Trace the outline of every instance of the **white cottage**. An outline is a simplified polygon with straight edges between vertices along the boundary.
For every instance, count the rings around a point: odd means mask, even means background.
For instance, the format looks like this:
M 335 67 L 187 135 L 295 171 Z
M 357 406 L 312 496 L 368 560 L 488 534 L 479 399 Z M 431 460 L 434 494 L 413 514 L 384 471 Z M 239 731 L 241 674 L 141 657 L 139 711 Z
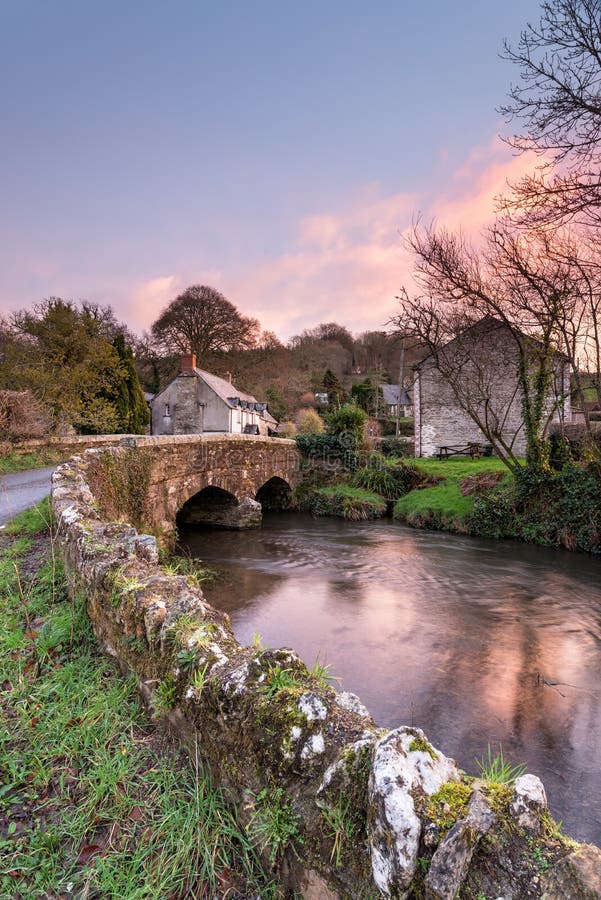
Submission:
M 277 421 L 268 413 L 266 403 L 258 402 L 255 397 L 240 390 L 228 380 L 205 371 L 197 367 L 195 354 L 181 357 L 179 375 L 151 400 L 152 424 L 152 435 L 218 433 L 245 433 L 266 435 L 277 430 Z

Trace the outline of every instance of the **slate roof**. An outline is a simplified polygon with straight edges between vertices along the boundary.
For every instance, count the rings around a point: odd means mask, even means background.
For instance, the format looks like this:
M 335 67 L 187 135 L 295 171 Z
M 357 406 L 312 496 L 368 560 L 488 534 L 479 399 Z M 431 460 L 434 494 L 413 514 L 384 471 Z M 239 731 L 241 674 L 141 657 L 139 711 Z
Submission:
M 385 384 L 381 384 L 384 401 L 387 405 L 397 405 L 399 394 L 399 384 Z M 402 387 L 400 405 L 408 406 L 412 405 L 412 401 L 406 389 Z
M 241 391 L 227 380 L 201 369 L 197 367 L 193 370 L 198 376 L 202 378 L 205 382 L 226 404 L 230 408 L 235 408 L 235 404 L 231 402 L 232 398 L 238 398 L 245 401 L 253 403 L 257 402 L 256 398 L 252 395 Z
M 453 338 L 446 343 L 442 345 L 441 350 L 447 349 L 462 339 L 471 332 L 477 333 L 478 331 L 498 329 L 505 329 L 506 331 L 527 339 L 532 344 L 541 347 L 543 346 L 539 340 L 527 334 L 516 327 L 511 327 L 505 322 L 489 314 L 483 317 L 462 330 Z M 412 368 L 417 371 L 434 356 L 434 353 L 429 354 Z M 552 354 L 558 358 L 562 358 L 569 363 L 569 358 L 566 354 L 559 350 L 555 349 Z

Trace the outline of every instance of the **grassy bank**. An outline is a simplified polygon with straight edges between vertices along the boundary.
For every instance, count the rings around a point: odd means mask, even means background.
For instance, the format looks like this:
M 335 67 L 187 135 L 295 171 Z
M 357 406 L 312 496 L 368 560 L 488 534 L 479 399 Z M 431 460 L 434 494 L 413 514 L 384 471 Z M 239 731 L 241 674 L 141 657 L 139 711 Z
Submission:
M 512 478 L 507 469 L 498 458 L 457 458 L 445 460 L 417 458 L 387 459 L 379 454 L 373 454 L 356 470 L 327 468 L 317 464 L 306 466 L 302 483 L 295 492 L 295 506 L 318 516 L 336 516 L 353 520 L 378 518 L 385 515 L 394 501 L 393 514 L 395 519 L 413 526 L 463 531 L 467 530 L 467 521 L 474 509 L 474 501 L 482 492 Z
M 57 464 L 65 460 L 65 453 L 50 449 L 44 449 L 33 452 L 24 454 L 13 451 L 1 457 L 0 458 L 0 475 L 8 474 Z
M 238 825 L 222 791 L 168 739 L 139 704 L 132 678 L 122 678 L 96 647 L 82 597 L 72 603 L 66 595 L 64 576 L 51 536 L 48 502 L 15 518 L 0 536 L 0 592 L 4 601 L 0 608 L 0 898 L 116 897 L 128 898 L 207 898 L 276 897 L 276 889 L 264 875 L 244 830 Z
M 431 486 L 412 491 L 399 499 L 394 505 L 393 518 L 416 527 L 429 527 L 461 531 L 465 530 L 465 522 L 474 509 L 474 500 L 482 490 L 493 485 L 498 481 L 511 477 L 503 463 L 498 458 L 454 458 L 447 460 L 417 458 L 402 460 L 408 465 L 414 466 L 433 480 L 440 479 L 438 483 Z
M 386 500 L 377 493 L 345 484 L 341 484 L 318 489 L 309 497 L 305 508 L 315 516 L 332 516 L 344 518 L 351 521 L 358 521 L 379 518 L 385 515 L 387 507 Z

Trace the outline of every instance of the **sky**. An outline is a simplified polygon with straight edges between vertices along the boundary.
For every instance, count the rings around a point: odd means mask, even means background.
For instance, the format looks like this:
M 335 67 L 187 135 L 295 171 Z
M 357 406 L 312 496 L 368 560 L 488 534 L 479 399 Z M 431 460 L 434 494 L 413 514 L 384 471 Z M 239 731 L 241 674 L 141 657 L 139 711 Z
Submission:
M 165 306 L 190 284 L 209 284 L 283 340 L 322 321 L 338 321 L 354 332 L 381 329 L 395 310 L 395 297 L 410 276 L 410 262 L 400 238 L 417 214 L 472 234 L 490 219 L 494 197 L 533 162 L 514 155 L 498 136 L 510 130 L 497 112 L 518 72 L 499 56 L 504 37 L 515 41 L 526 22 L 539 20 L 539 3 L 531 0 L 223 0 L 0 0 L 0 315 L 52 296 L 108 303 L 135 333 L 148 328 Z

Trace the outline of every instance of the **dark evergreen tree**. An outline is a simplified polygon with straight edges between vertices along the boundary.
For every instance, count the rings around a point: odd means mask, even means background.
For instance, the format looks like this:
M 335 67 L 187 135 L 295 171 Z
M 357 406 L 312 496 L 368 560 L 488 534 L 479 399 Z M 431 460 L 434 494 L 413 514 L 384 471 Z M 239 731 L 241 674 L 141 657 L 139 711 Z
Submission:
M 149 410 L 137 375 L 132 349 L 126 345 L 123 334 L 118 334 L 113 341 L 113 346 L 117 352 L 121 363 L 121 376 L 116 386 L 114 401 L 121 420 L 121 426 L 124 432 L 134 434 L 143 434 L 149 421 Z
M 324 389 L 328 394 L 328 402 L 331 404 L 339 405 L 343 403 L 345 399 L 345 393 L 344 388 L 341 382 L 334 372 L 328 367 L 323 377 L 323 385 Z

